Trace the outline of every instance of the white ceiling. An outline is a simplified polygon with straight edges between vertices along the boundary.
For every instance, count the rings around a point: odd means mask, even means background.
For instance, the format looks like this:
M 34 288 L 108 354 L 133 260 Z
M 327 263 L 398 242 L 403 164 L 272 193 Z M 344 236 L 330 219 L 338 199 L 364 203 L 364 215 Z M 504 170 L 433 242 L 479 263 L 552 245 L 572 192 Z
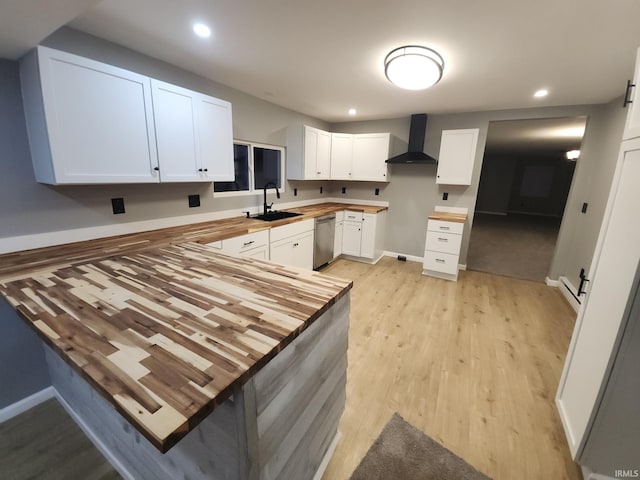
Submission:
M 476 111 L 540 106 L 603 103 L 623 94 L 626 80 L 631 78 L 636 49 L 640 44 L 640 0 L 489 0 L 481 1 L 431 0 L 313 0 L 101 0 L 3 0 L 0 9 L 0 57 L 16 58 L 76 15 L 70 26 L 155 57 L 266 100 L 330 122 L 400 117 L 418 112 L 436 113 Z M 390 84 L 383 75 L 383 59 L 391 49 L 406 44 L 421 44 L 438 50 L 446 60 L 442 82 L 428 90 L 419 92 L 403 91 Z M 191 33 L 191 24 L 196 20 L 207 21 L 214 33 L 209 40 L 200 40 Z M 534 99 L 531 94 L 541 87 L 551 92 L 545 99 Z M 356 118 L 346 115 L 351 106 L 359 110 Z

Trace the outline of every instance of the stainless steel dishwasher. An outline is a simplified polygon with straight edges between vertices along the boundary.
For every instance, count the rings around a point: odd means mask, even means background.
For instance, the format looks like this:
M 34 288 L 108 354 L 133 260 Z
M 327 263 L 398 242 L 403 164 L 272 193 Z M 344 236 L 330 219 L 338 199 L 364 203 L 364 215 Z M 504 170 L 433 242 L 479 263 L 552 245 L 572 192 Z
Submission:
M 319 217 L 316 217 L 315 222 L 314 249 L 314 257 L 313 268 L 316 269 L 332 260 L 333 258 L 333 254 L 335 231 L 335 221 L 336 215 L 333 213 Z

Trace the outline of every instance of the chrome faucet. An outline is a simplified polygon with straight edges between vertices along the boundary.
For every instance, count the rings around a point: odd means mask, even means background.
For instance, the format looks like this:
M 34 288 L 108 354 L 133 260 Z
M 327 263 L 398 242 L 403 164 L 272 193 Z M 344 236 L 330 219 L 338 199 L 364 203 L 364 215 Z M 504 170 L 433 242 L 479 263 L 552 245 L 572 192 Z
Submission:
M 280 198 L 280 194 L 278 188 L 276 184 L 272 182 L 269 182 L 264 185 L 263 189 L 264 193 L 264 198 L 263 211 L 265 218 L 269 210 L 272 207 L 273 203 L 269 205 L 267 205 L 267 190 L 271 185 L 276 191 L 276 195 L 279 200 Z

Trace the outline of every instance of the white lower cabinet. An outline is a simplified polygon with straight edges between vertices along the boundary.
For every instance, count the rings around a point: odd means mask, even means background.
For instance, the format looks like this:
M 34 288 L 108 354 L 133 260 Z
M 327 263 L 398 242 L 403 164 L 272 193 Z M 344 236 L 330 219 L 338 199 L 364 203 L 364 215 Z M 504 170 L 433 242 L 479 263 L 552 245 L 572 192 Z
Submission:
M 386 218 L 386 211 L 375 213 L 365 213 L 346 210 L 344 213 L 344 219 L 342 227 L 342 237 L 341 254 L 347 255 L 356 259 L 361 259 L 365 261 L 377 261 L 382 254 L 383 248 L 384 222 Z
M 314 229 L 314 219 L 310 219 L 270 229 L 270 260 L 281 264 L 313 270 Z
M 262 230 L 264 231 L 255 232 L 207 244 L 207 245 L 217 249 L 226 254 L 265 259 L 269 259 L 269 230 Z
M 334 251 L 333 255 L 334 259 L 342 254 L 343 237 L 344 223 L 344 211 L 339 211 L 341 212 L 336 212 L 335 228 L 334 247 Z
M 460 222 L 428 219 L 427 231 L 423 264 L 423 274 L 456 281 L 458 273 L 459 257 L 461 247 L 464 224 Z

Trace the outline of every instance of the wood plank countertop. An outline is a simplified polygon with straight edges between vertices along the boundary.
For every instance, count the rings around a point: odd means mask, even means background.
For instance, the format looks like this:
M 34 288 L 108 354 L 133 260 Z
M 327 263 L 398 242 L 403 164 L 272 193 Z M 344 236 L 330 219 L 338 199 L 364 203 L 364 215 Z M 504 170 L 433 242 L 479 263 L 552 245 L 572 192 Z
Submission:
M 388 209 L 388 207 L 334 203 L 329 202 L 308 206 L 286 209 L 303 215 L 271 222 L 267 222 L 242 216 L 167 228 L 53 246 L 0 255 L 0 281 L 27 277 L 39 270 L 64 267 L 118 253 L 127 253 L 187 242 L 195 242 L 204 244 L 288 224 L 342 210 L 361 211 L 367 213 L 377 213 Z
M 29 277 L 0 282 L 0 292 L 28 324 L 151 442 L 163 453 L 169 449 L 313 322 L 351 288 L 351 282 L 310 271 L 277 265 L 266 261 L 222 255 L 207 247 L 183 239 L 213 238 L 205 225 L 192 229 L 176 227 L 171 240 L 160 239 L 160 235 L 137 235 L 120 237 L 112 243 L 105 240 L 92 242 L 85 253 L 63 246 L 69 265 L 34 273 Z M 233 220 L 225 225 L 235 225 L 234 233 L 245 233 L 248 228 Z M 83 262 L 76 259 L 94 255 L 102 257 Z M 41 267 L 42 263 L 34 261 L 34 267 Z
M 433 211 L 428 217 L 428 219 L 444 221 L 464 223 L 467 219 L 467 213 L 457 213 L 449 212 Z

